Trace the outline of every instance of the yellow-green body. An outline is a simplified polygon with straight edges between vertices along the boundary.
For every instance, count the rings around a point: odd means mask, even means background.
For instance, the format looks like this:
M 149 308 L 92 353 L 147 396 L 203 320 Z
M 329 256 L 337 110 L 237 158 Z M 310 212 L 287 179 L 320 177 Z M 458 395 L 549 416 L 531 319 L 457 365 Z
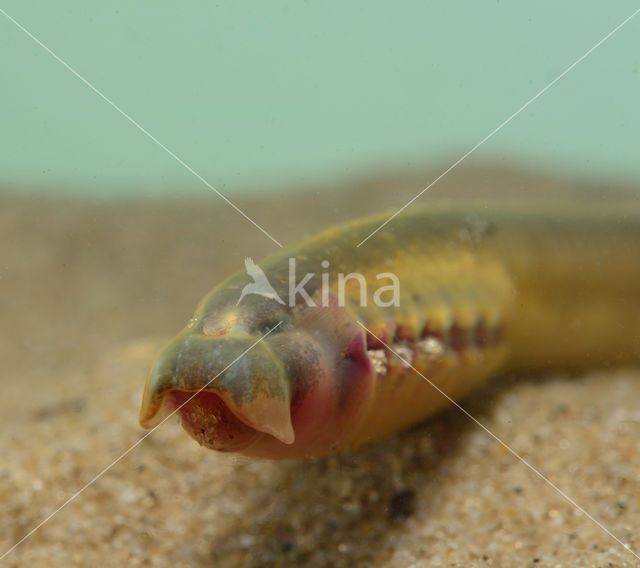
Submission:
M 271 321 L 284 323 L 277 333 L 263 340 L 273 358 L 284 361 L 281 376 L 271 379 L 269 390 L 292 400 L 307 399 L 327 385 L 327 394 L 317 398 L 322 414 L 314 423 L 311 403 L 297 416 L 292 409 L 294 442 L 289 434 L 268 439 L 285 427 L 262 428 L 241 409 L 250 402 L 246 385 L 233 412 L 242 422 L 266 434 L 241 452 L 264 457 L 296 457 L 327 454 L 380 438 L 427 418 L 449 401 L 384 346 L 404 352 L 411 365 L 453 399 L 464 397 L 483 380 L 500 373 L 529 373 L 549 369 L 572 369 L 640 362 L 640 210 L 631 208 L 576 205 L 557 207 L 550 204 L 539 207 L 441 205 L 414 209 L 393 220 L 358 248 L 358 244 L 387 218 L 379 216 L 340 225 L 285 249 L 259 263 L 281 298 L 289 298 L 289 258 L 296 258 L 296 274 L 316 273 L 306 289 L 317 305 L 283 306 L 268 298 L 253 298 L 236 305 L 240 289 L 248 282 L 246 273 L 238 273 L 214 289 L 202 302 L 196 314 L 198 325 L 180 336 L 193 333 L 207 341 L 259 338 Z M 141 414 L 143 423 L 152 426 L 165 393 L 175 389 L 193 393 L 207 376 L 185 382 L 174 367 L 167 373 L 163 362 L 150 377 Z M 377 306 L 372 297 L 382 273 L 394 273 L 400 284 L 396 305 Z M 340 274 L 361 273 L 367 282 L 366 306 L 357 281 L 347 281 L 344 307 L 336 304 Z M 308 375 L 304 377 L 303 345 L 310 349 Z M 224 398 L 228 392 L 214 383 L 206 388 Z M 321 424 L 327 430 L 320 436 L 309 434 Z M 383 359 L 376 373 L 371 364 L 377 356 Z M 323 273 L 331 290 L 328 297 L 321 278 Z M 248 375 L 233 380 L 252 382 Z
M 443 330 L 445 335 L 455 326 L 472 331 L 481 319 L 500 330 L 502 338 L 493 348 L 480 349 L 473 346 L 459 353 L 448 350 L 440 362 L 418 357 L 411 364 L 454 400 L 470 393 L 478 383 L 498 373 L 532 373 L 553 369 L 579 370 L 591 367 L 640 362 L 640 217 L 636 212 L 620 209 L 575 207 L 559 210 L 551 206 L 526 209 L 498 207 L 477 214 L 455 205 L 414 211 L 393 223 L 352 253 L 354 262 L 361 254 L 375 270 L 383 264 L 396 273 L 402 285 L 399 308 L 352 307 L 367 328 L 377 333 L 386 321 L 410 330 L 418 338 L 426 326 Z M 390 381 L 388 376 L 379 377 L 371 409 L 355 438 L 364 442 L 424 419 L 449 402 L 416 372 L 410 369 Z M 368 233 L 379 220 L 363 223 Z M 385 341 L 392 345 L 393 333 Z

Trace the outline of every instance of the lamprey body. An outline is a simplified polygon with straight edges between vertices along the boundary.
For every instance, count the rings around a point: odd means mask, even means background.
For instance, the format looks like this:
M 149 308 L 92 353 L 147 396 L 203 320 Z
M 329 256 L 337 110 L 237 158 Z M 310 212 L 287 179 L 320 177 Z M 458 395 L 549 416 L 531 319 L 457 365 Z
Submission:
M 215 377 L 214 381 L 178 410 L 183 426 L 200 443 L 210 448 L 264 458 L 293 458 L 326 455 L 381 438 L 427 418 L 449 402 L 409 366 L 408 362 L 454 400 L 464 396 L 480 383 L 497 374 L 640 363 L 640 211 L 631 207 L 617 209 L 576 206 L 536 208 L 483 207 L 442 204 L 412 211 L 395 219 L 362 246 L 355 246 L 386 219 L 382 216 L 347 222 L 284 249 L 253 266 L 228 278 L 205 297 L 188 326 L 162 350 L 147 379 L 140 416 L 141 425 L 150 429 Z M 246 285 L 259 284 L 261 271 L 272 287 L 270 293 L 247 293 Z M 398 289 L 391 289 L 392 274 L 397 278 Z

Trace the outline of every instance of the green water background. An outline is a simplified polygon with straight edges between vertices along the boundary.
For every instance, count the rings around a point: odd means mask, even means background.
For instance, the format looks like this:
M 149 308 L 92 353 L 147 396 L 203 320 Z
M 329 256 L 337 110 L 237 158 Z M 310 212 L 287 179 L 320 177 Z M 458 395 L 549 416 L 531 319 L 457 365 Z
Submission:
M 154 2 L 94 1 L 31 2 L 3 0 L 0 7 L 215 187 L 231 196 L 247 190 L 268 191 L 348 178 L 378 170 L 417 170 L 436 166 L 446 169 L 640 7 L 637 2 L 468 1 L 338 2 Z M 6 17 L 0 13 L 0 186 L 14 190 L 121 195 L 136 193 L 188 194 L 211 190 L 116 111 Z M 640 13 L 574 68 L 471 155 L 466 162 L 517 165 L 580 176 L 638 180 L 640 176 Z

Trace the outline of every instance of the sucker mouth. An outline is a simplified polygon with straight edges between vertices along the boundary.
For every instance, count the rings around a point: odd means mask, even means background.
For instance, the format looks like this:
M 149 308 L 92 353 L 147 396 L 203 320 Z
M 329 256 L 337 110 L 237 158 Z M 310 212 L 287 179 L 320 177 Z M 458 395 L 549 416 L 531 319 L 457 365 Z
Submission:
M 184 428 L 201 444 L 213 449 L 225 451 L 240 451 L 263 435 L 268 435 L 285 444 L 293 444 L 295 437 L 291 417 L 291 397 L 290 384 L 284 367 L 265 342 L 254 345 L 250 336 L 231 336 L 215 338 L 185 330 L 165 346 L 154 363 L 148 375 L 140 412 L 140 424 L 145 428 L 153 428 L 174 410 L 181 416 Z
M 265 434 L 248 425 L 232 412 L 227 404 L 217 394 L 204 390 L 195 394 L 179 390 L 172 390 L 166 394 L 164 403 L 170 408 L 178 409 L 177 413 L 180 417 L 183 428 L 201 445 L 214 450 L 226 452 L 237 452 L 245 450 L 259 440 Z

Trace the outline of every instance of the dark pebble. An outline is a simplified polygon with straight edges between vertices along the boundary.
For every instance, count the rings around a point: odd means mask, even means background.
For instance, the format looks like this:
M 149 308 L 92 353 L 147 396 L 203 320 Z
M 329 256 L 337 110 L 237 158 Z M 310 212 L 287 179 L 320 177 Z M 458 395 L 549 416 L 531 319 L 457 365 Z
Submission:
M 387 516 L 391 519 L 407 519 L 415 513 L 415 492 L 412 490 L 403 490 L 398 492 L 390 499 L 387 511 Z

